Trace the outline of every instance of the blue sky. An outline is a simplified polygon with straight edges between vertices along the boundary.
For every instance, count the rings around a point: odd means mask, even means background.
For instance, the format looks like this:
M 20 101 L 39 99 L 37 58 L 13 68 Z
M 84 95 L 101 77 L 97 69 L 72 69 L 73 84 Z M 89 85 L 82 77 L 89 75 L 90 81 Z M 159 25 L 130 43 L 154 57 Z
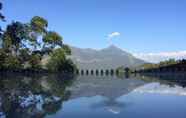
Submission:
M 25 22 L 29 21 L 32 17 L 38 15 L 43 17 L 47 19 L 49 23 L 49 29 L 54 30 L 60 33 L 64 37 L 64 42 L 74 46 L 85 48 L 94 48 L 98 49 L 103 48 L 108 46 L 111 42 L 121 48 L 127 50 L 131 52 L 139 52 L 144 53 L 155 52 L 179 51 L 186 50 L 186 0 L 4 0 L 4 7 L 3 12 L 6 17 L 8 23 L 14 20 Z M 111 35 L 114 31 L 116 35 Z M 3 23 L 4 26 L 7 23 Z

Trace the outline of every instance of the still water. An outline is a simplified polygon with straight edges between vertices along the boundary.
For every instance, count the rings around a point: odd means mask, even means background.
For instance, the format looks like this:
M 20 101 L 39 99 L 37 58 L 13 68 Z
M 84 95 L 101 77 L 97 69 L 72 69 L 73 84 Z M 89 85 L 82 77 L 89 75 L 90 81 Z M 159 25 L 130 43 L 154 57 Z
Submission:
M 153 75 L 109 76 L 78 76 L 46 75 L 33 75 L 29 76 L 15 75 L 1 75 L 0 84 L 0 118 L 186 118 L 186 76 L 184 75 Z

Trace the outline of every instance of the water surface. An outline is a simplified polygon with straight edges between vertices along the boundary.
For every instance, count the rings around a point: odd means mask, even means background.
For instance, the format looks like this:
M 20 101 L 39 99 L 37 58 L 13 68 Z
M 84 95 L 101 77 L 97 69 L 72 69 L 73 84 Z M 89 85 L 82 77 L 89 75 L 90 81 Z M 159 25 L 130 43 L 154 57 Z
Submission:
M 0 117 L 15 118 L 31 118 L 35 117 L 40 118 L 87 118 L 146 118 L 186 118 L 186 90 L 185 86 L 186 84 L 186 80 L 184 75 L 174 76 L 152 75 L 141 75 L 133 76 L 135 75 L 125 77 L 119 76 L 94 76 L 96 75 L 88 76 L 87 75 L 74 77 L 75 76 L 50 75 L 34 76 L 10 75 L 2 75 L 0 81 Z

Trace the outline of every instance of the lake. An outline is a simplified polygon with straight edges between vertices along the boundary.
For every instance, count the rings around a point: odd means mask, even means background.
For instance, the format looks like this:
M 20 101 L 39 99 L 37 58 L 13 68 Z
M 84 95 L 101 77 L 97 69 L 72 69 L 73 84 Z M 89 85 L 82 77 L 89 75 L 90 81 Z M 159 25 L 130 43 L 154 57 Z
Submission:
M 177 75 L 148 75 L 106 76 L 86 75 L 82 76 L 60 75 L 32 75 L 26 76 L 20 75 L 2 74 L 0 81 L 0 118 L 70 118 L 186 118 L 186 78 L 185 74 Z

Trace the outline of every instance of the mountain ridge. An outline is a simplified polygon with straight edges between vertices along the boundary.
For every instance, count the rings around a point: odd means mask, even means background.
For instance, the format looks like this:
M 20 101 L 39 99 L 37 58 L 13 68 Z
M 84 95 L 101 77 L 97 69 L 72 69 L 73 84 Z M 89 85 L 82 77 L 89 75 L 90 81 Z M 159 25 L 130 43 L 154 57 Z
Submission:
M 140 65 L 146 63 L 146 62 L 142 60 L 135 57 L 131 54 L 126 51 L 123 50 L 114 45 L 111 45 L 107 47 L 102 49 L 96 50 L 98 49 L 84 48 L 77 48 L 79 47 L 70 46 L 71 50 L 72 50 L 72 54 L 71 58 L 80 69 L 114 69 L 120 66 L 131 67 L 139 66 Z

